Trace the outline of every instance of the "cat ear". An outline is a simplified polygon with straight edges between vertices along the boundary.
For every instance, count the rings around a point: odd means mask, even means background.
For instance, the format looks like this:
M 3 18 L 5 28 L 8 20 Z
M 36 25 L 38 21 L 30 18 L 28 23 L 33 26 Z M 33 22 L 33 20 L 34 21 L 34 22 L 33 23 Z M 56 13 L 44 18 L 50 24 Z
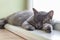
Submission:
M 54 12 L 53 10 L 52 10 L 48 12 L 48 17 L 49 15 L 52 19 Z
M 47 13 L 51 16 L 53 16 L 54 12 L 53 10 L 52 10 Z
M 37 15 L 38 11 L 34 8 L 33 9 L 34 15 Z

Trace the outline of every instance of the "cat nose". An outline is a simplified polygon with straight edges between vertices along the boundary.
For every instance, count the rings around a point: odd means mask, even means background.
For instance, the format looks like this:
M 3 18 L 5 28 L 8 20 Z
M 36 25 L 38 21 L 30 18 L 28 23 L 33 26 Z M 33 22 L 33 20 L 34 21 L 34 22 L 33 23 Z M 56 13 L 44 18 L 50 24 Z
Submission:
M 36 26 L 36 29 L 40 29 L 40 26 Z
M 38 26 L 38 28 L 37 29 L 41 30 L 42 28 L 42 26 Z

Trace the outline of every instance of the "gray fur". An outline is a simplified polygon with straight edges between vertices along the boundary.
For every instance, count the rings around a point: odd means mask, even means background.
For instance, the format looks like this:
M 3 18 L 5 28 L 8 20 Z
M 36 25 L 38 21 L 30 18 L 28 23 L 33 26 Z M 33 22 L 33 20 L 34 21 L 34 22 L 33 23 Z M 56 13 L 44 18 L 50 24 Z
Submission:
M 13 14 L 8 17 L 7 18 L 9 24 L 16 25 L 17 26 L 21 26 L 23 22 L 27 20 L 32 14 L 32 12 L 28 11 L 24 11 L 20 12 L 17 12 Z
M 21 26 L 23 28 L 28 30 L 35 30 L 35 29 L 39 29 L 40 30 L 43 29 L 43 24 L 48 23 L 50 24 L 51 20 L 52 20 L 52 16 L 51 16 L 52 14 L 51 13 L 53 13 L 53 11 L 45 12 L 44 11 L 41 11 L 39 12 L 36 9 L 33 8 L 33 12 L 30 11 L 21 11 L 21 12 L 17 12 L 9 16 L 9 17 L 7 17 L 7 20 L 9 24 L 16 25 L 16 26 Z M 51 14 L 51 15 L 50 15 Z M 48 27 L 47 28 L 48 28 Z

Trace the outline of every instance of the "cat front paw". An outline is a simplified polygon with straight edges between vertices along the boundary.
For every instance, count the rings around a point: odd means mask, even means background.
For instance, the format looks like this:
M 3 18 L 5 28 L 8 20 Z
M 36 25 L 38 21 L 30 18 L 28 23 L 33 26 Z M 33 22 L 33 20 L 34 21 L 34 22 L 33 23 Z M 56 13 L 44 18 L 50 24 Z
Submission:
M 53 26 L 51 24 L 45 23 L 43 26 L 43 30 L 48 33 L 51 33 L 53 30 Z

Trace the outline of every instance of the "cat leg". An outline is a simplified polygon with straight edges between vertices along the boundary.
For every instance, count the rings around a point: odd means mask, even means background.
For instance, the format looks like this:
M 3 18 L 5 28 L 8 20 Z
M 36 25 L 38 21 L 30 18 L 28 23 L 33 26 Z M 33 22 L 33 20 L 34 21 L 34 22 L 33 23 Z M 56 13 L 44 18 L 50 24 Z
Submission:
M 34 27 L 26 21 L 22 24 L 22 28 L 24 28 L 24 29 L 32 31 L 35 30 L 35 27 Z

